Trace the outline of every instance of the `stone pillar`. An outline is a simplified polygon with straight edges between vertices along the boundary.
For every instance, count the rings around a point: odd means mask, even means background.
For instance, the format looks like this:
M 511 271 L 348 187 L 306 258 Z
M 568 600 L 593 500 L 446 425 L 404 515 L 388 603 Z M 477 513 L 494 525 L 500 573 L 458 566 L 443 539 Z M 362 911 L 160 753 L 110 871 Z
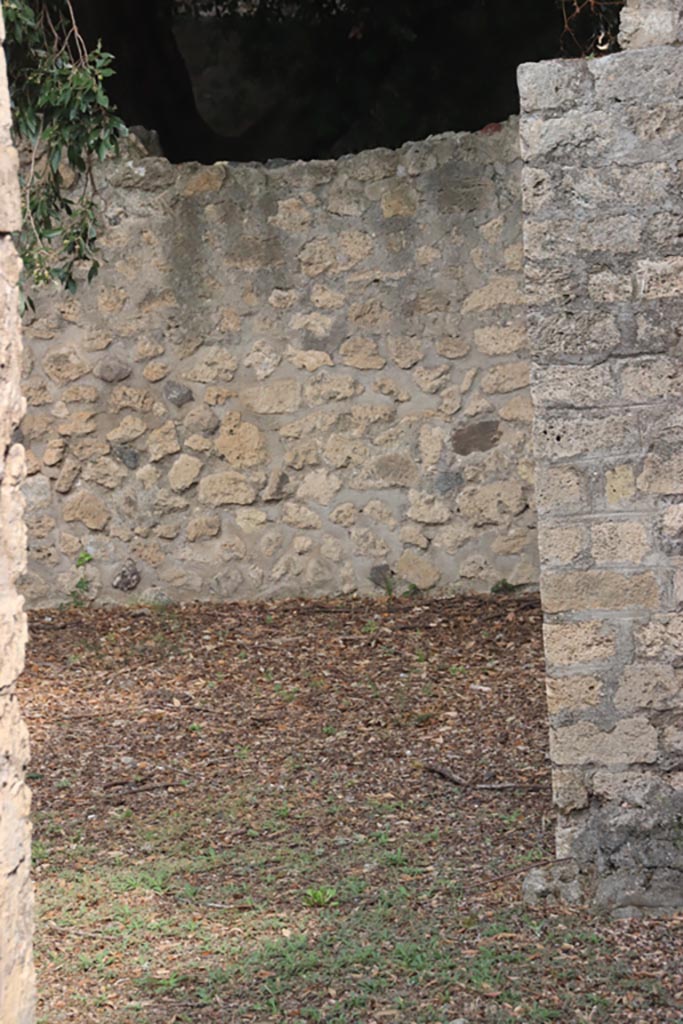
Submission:
M 30 877 L 30 794 L 24 782 L 24 770 L 28 757 L 28 740 L 15 693 L 15 680 L 22 667 L 26 630 L 22 602 L 15 591 L 15 581 L 25 562 L 25 538 L 22 503 L 17 489 L 23 475 L 24 455 L 21 446 L 11 444 L 11 435 L 24 410 L 19 385 L 19 367 L 21 348 L 17 287 L 20 265 L 9 234 L 20 226 L 20 210 L 16 155 L 10 140 L 10 115 L 4 54 L 0 46 L 0 1021 L 4 1024 L 30 1024 L 34 1016 L 34 989 L 32 955 L 32 891 Z M 5 37 L 0 9 L 0 43 Z
M 636 49 L 593 60 L 552 61 L 520 67 L 526 281 L 532 351 L 539 535 L 554 799 L 558 812 L 556 881 L 572 883 L 564 892 L 580 893 L 617 916 L 683 908 L 683 235 L 683 48 L 663 46 Z M 662 18 L 676 40 L 681 24 L 678 0 L 639 1 L 625 21 L 630 38 L 648 41 Z

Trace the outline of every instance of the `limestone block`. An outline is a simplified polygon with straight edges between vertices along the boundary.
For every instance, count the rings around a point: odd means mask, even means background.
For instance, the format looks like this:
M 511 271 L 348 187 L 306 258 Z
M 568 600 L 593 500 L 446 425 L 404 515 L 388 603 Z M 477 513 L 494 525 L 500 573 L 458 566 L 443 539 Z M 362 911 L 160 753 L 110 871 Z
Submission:
M 106 438 L 113 443 L 122 444 L 127 444 L 143 435 L 147 429 L 145 421 L 141 418 L 132 414 L 124 417 L 120 424 L 107 433 Z
M 191 197 L 203 193 L 216 191 L 220 190 L 225 180 L 226 172 L 226 167 L 221 164 L 214 164 L 212 165 L 204 166 L 192 173 L 185 183 L 182 189 L 182 195 L 186 197 Z
M 338 538 L 327 535 L 322 539 L 320 546 L 320 554 L 331 561 L 338 562 L 342 559 L 344 552 L 344 547 L 342 543 Z
M 343 307 L 347 300 L 345 293 L 330 288 L 320 283 L 315 283 L 311 289 L 311 301 L 316 308 L 327 309 L 339 309 Z
M 372 238 L 368 233 L 357 230 L 348 230 L 340 233 L 338 237 L 338 257 L 337 262 L 340 270 L 349 270 L 367 258 L 373 252 L 374 246 Z
M 409 503 L 407 514 L 413 520 L 426 524 L 444 524 L 451 518 L 451 508 L 441 499 L 435 495 L 415 490 L 408 491 Z
M 254 423 L 240 421 L 239 413 L 228 415 L 224 420 L 219 431 L 215 438 L 214 446 L 217 453 L 231 465 L 237 468 L 249 467 L 263 464 L 267 459 L 268 455 L 263 434 Z
M 324 459 L 337 469 L 353 464 L 358 465 L 364 463 L 368 456 L 368 447 L 364 442 L 355 438 L 334 433 L 327 440 L 323 451 Z
M 436 531 L 432 542 L 435 547 L 441 548 L 450 554 L 455 554 L 473 535 L 474 531 L 470 523 L 461 518 L 456 517 L 454 521 Z
M 81 522 L 90 529 L 94 531 L 102 531 L 110 520 L 110 513 L 98 496 L 87 490 L 78 490 L 65 499 L 62 512 L 65 522 L 71 522 L 76 521 Z
M 677 551 L 679 547 L 679 543 L 683 538 L 683 503 L 676 503 L 665 508 L 660 517 L 660 530 L 667 549 Z
M 643 608 L 657 609 L 660 604 L 660 588 L 656 575 L 651 572 L 630 573 L 602 570 L 548 570 L 542 575 L 541 590 L 544 608 L 547 612 L 576 611 L 594 609 L 617 610 Z
M 415 214 L 417 207 L 417 203 L 415 191 L 408 184 L 403 185 L 399 185 L 383 193 L 380 205 L 381 205 L 382 213 L 385 218 L 401 217 L 411 217 Z
M 169 363 L 158 360 L 153 360 L 148 363 L 143 370 L 143 375 L 145 379 L 152 383 L 157 383 L 164 379 L 170 371 Z
M 391 529 L 394 529 L 397 524 L 390 506 L 374 497 L 362 510 L 362 514 L 366 515 L 378 522 L 382 522 Z
M 410 400 L 411 396 L 410 392 L 406 389 L 401 387 L 399 383 L 390 377 L 376 377 L 373 383 L 373 389 L 378 393 L 394 399 L 397 402 L 405 402 Z
M 523 361 L 513 363 L 499 364 L 488 370 L 484 375 L 481 382 L 481 387 L 485 394 L 495 394 L 506 393 L 528 387 L 529 381 L 529 364 Z
M 403 552 L 396 565 L 396 570 L 401 576 L 421 590 L 426 590 L 436 585 L 441 578 L 441 574 L 434 564 L 424 556 L 418 554 L 410 549 Z
M 534 438 L 537 455 L 541 458 L 552 460 L 597 454 L 602 451 L 611 455 L 631 451 L 637 447 L 641 435 L 636 410 L 626 409 L 619 414 L 586 412 L 578 415 L 572 411 L 539 411 L 534 424 Z
M 445 416 L 452 416 L 461 408 L 462 400 L 462 390 L 457 384 L 444 387 L 440 394 L 440 398 L 439 411 Z
M 288 361 L 297 368 L 305 370 L 313 373 L 325 366 L 332 366 L 333 362 L 332 358 L 326 351 L 313 349 L 308 350 L 298 349 L 288 344 L 285 354 Z
M 519 275 L 500 275 L 481 288 L 473 291 L 465 301 L 462 308 L 464 313 L 482 312 L 502 306 L 524 305 L 525 300 Z
M 435 394 L 443 387 L 449 378 L 450 367 L 446 364 L 442 364 L 435 367 L 419 367 L 413 371 L 413 377 L 418 387 L 427 394 Z
M 308 311 L 296 313 L 292 316 L 289 322 L 290 330 L 303 332 L 307 335 L 311 336 L 317 340 L 322 341 L 328 337 L 333 323 L 333 318 L 318 311 L 311 312 Z
M 399 539 L 403 544 L 410 545 L 426 550 L 429 546 L 430 540 L 416 524 L 407 524 L 402 526 L 399 532 Z
M 489 582 L 492 576 L 492 569 L 489 561 L 482 553 L 477 553 L 468 556 L 461 561 L 459 568 L 459 575 L 462 579 L 471 580 L 479 580 Z
M 50 351 L 43 360 L 43 369 L 49 378 L 58 384 L 66 384 L 78 379 L 88 373 L 90 368 L 73 348 Z
M 524 350 L 529 345 L 524 324 L 513 323 L 508 325 L 482 327 L 475 330 L 474 335 L 474 343 L 477 349 L 484 354 L 492 356 L 505 355 Z
M 379 535 L 375 529 L 371 529 L 364 527 L 355 526 L 350 529 L 350 534 L 354 549 L 359 555 L 376 559 L 384 558 L 389 553 L 389 546 L 385 540 Z
M 131 409 L 136 412 L 149 412 L 154 404 L 154 397 L 148 390 L 137 388 L 124 384 L 118 384 L 112 390 L 109 400 L 109 410 L 115 414 L 125 409 Z
M 611 365 L 607 364 L 596 367 L 588 367 L 569 365 L 536 367 L 533 382 L 534 399 L 540 404 L 546 407 L 566 405 L 572 407 L 593 407 L 597 405 L 614 404 L 619 401 L 619 389 Z
M 276 214 L 268 218 L 269 222 L 286 232 L 300 233 L 304 231 L 310 223 L 312 214 L 309 209 L 298 198 L 293 197 L 278 201 Z
M 184 371 L 186 378 L 191 381 L 206 384 L 221 381 L 231 381 L 237 368 L 237 364 L 233 356 L 218 346 L 203 350 L 203 357 Z
M 86 403 L 93 404 L 99 400 L 100 396 L 100 392 L 97 387 L 91 385 L 81 384 L 73 384 L 61 389 L 62 398 L 65 403 Z
M 366 488 L 405 487 L 413 486 L 418 480 L 419 474 L 416 464 L 409 456 L 398 453 L 390 453 L 372 460 L 364 471 L 359 482 Z
M 419 445 L 420 455 L 423 465 L 427 468 L 433 468 L 439 461 L 444 445 L 444 435 L 443 428 L 426 424 L 420 428 L 419 435 Z
M 318 514 L 303 504 L 295 502 L 285 502 L 282 509 L 282 521 L 288 525 L 301 529 L 314 529 L 321 527 L 321 520 Z
M 290 413 L 295 411 L 301 406 L 301 385 L 297 379 L 286 379 L 261 384 L 257 387 L 246 388 L 242 395 L 243 403 L 255 412 L 261 414 L 273 414 Z
M 545 623 L 543 629 L 545 654 L 548 666 L 567 666 L 588 662 L 609 660 L 614 656 L 616 649 L 614 630 L 606 624 L 596 621 L 581 621 L 583 622 Z
M 66 448 L 66 441 L 62 438 L 52 438 L 47 445 L 43 457 L 43 461 L 46 466 L 54 466 L 59 464 L 62 460 L 64 456 Z
M 302 272 L 309 277 L 316 277 L 336 266 L 337 258 L 335 239 L 319 238 L 307 242 L 300 251 L 298 255 Z
M 572 676 L 548 677 L 546 681 L 546 693 L 549 713 L 553 715 L 563 711 L 575 711 L 591 707 L 600 703 L 603 695 L 603 682 L 595 676 Z
M 45 381 L 41 379 L 28 379 L 24 378 L 22 388 L 29 407 L 35 408 L 49 404 L 52 401 L 49 387 Z
M 550 753 L 554 764 L 565 765 L 594 763 L 598 765 L 652 763 L 657 760 L 657 732 L 646 717 L 635 717 L 627 720 L 619 721 L 611 731 L 603 731 L 591 722 L 582 722 L 550 730 Z
M 257 380 L 264 380 L 272 374 L 280 363 L 282 357 L 273 347 L 261 339 L 255 343 L 251 350 L 245 357 L 243 361 L 243 365 L 253 369 Z
M 220 420 L 213 410 L 209 406 L 202 404 L 197 404 L 192 407 L 186 415 L 183 421 L 185 427 L 188 431 L 197 432 L 208 437 L 214 434 L 220 425 Z
M 586 549 L 586 530 L 579 526 L 555 526 L 543 519 L 539 524 L 538 531 L 539 548 L 542 562 L 565 564 L 572 562 Z
M 627 502 L 632 498 L 636 491 L 634 471 L 632 466 L 627 464 L 621 464 L 605 471 L 605 482 L 604 489 L 606 502 L 612 506 Z
M 648 658 L 670 659 L 678 656 L 683 648 L 683 614 L 675 614 L 668 616 L 653 616 L 650 622 L 636 629 L 636 652 L 638 656 Z
M 263 510 L 252 508 L 239 508 L 235 514 L 235 520 L 238 527 L 245 533 L 252 533 L 264 526 L 267 521 L 267 515 Z
M 79 411 L 71 414 L 58 425 L 57 429 L 59 434 L 66 437 L 82 436 L 96 432 L 97 427 L 97 422 L 95 418 L 95 413 L 88 411 Z M 26 425 L 24 425 L 24 432 L 26 435 Z
M 275 308 L 281 310 L 289 309 L 295 304 L 297 297 L 296 291 L 292 289 L 282 289 L 276 288 L 269 294 L 268 303 Z
M 220 553 L 223 560 L 228 562 L 235 560 L 241 561 L 245 558 L 247 551 L 246 545 L 243 539 L 237 534 L 227 535 L 223 532 L 220 546 Z
M 183 453 L 178 456 L 169 472 L 168 478 L 171 489 L 177 492 L 184 492 L 196 482 L 202 470 L 202 464 L 201 460 L 195 457 Z
M 663 735 L 663 747 L 665 751 L 677 754 L 683 754 L 683 728 L 676 725 L 669 725 L 664 728 Z
M 315 405 L 335 401 L 343 401 L 354 397 L 363 393 L 364 387 L 356 378 L 350 375 L 335 375 L 322 371 L 312 380 L 307 382 L 304 387 L 304 394 L 306 403 Z
M 200 503 L 216 507 L 224 505 L 248 505 L 253 503 L 257 496 L 257 487 L 242 474 L 235 471 L 224 471 L 204 476 L 199 483 L 198 495 Z
M 631 711 L 644 709 L 669 710 L 683 706 L 683 679 L 679 670 L 670 665 L 647 662 L 636 662 L 625 669 L 614 698 L 615 706 L 621 710 Z
M 184 447 L 192 451 L 199 452 L 209 452 L 212 448 L 212 441 L 208 438 L 200 434 L 191 434 L 184 440 Z
M 163 355 L 166 350 L 164 345 L 154 339 L 148 338 L 143 338 L 136 346 L 135 355 L 136 361 L 157 357 Z
M 454 336 L 441 336 L 435 343 L 435 350 L 442 357 L 454 360 L 462 358 L 469 354 L 471 347 L 470 343 L 460 337 Z
M 266 502 L 281 500 L 291 494 L 293 488 L 288 474 L 279 468 L 275 468 L 271 472 L 268 477 L 266 485 L 261 496 L 262 500 Z
M 107 456 L 102 456 L 84 465 L 82 471 L 82 480 L 92 482 L 111 490 L 117 489 L 127 477 L 127 471 L 120 463 Z
M 299 485 L 296 492 L 297 497 L 303 501 L 311 500 L 321 505 L 326 506 L 330 504 L 334 496 L 342 488 L 342 481 L 338 476 L 323 469 L 316 469 L 307 473 Z
M 553 803 L 561 813 L 567 814 L 575 810 L 580 810 L 587 806 L 589 801 L 589 795 L 585 785 L 584 776 L 580 770 L 572 769 L 557 769 L 553 772 L 552 783 Z
M 147 448 L 151 462 L 159 461 L 169 455 L 174 454 L 180 451 L 180 446 L 178 442 L 176 427 L 173 421 L 169 420 L 157 429 L 150 432 L 147 438 Z
M 320 460 L 320 455 L 318 443 L 312 439 L 308 439 L 287 449 L 284 455 L 284 463 L 289 466 L 295 469 L 301 469 L 307 466 L 314 466 L 319 464 Z
M 649 7 L 642 3 L 636 4 L 632 1 L 620 12 L 619 42 L 623 49 L 633 49 L 641 47 L 661 46 L 665 44 L 683 41 L 683 18 L 681 12 L 665 3 L 657 4 Z
M 329 515 L 330 521 L 341 526 L 350 527 L 356 522 L 358 511 L 354 505 L 350 502 L 343 502 L 332 510 Z
M 519 514 L 527 507 L 527 501 L 520 483 L 514 479 L 480 486 L 472 485 L 463 488 L 458 497 L 458 507 L 460 514 L 477 526 L 507 522 L 510 518 Z
M 666 495 L 675 495 L 681 493 L 681 480 L 683 476 L 683 453 L 677 452 L 670 455 L 662 454 L 651 454 L 646 457 L 643 464 L 643 470 L 637 479 L 637 489 L 650 493 Z
M 396 365 L 403 369 L 409 369 L 421 360 L 424 354 L 423 344 L 417 337 L 394 337 L 389 339 L 388 344 L 389 354 Z
M 591 552 L 596 562 L 613 562 L 640 563 L 650 549 L 646 527 L 642 522 L 632 521 L 608 521 L 594 525 L 591 529 Z
M 220 517 L 214 513 L 196 513 L 190 519 L 187 524 L 186 533 L 187 540 L 192 543 L 202 539 L 211 538 L 217 536 L 220 530 Z
M 386 360 L 379 352 L 377 342 L 366 338 L 356 337 L 350 339 L 342 344 L 339 350 L 342 362 L 346 365 L 362 370 L 381 369 L 385 366 Z

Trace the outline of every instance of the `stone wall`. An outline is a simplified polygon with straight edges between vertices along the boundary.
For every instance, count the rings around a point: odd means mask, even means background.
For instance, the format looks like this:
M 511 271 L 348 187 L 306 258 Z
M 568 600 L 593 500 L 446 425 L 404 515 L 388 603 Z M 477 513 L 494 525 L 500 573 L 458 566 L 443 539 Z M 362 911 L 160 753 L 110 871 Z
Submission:
M 33 1020 L 32 915 L 32 893 L 29 875 L 30 861 L 29 792 L 23 779 L 28 755 L 28 740 L 15 693 L 15 680 L 23 665 L 25 620 L 14 583 L 25 562 L 25 536 L 18 485 L 23 475 L 24 459 L 22 447 L 10 443 L 11 434 L 24 409 L 19 388 L 20 330 L 17 308 L 17 287 L 19 263 L 9 234 L 20 225 L 20 212 L 16 157 L 10 138 L 10 115 L 4 56 L 1 45 L 4 38 L 4 27 L 0 8 L 0 1021 L 4 1024 L 29 1024 Z
M 64 601 L 84 574 L 98 599 L 225 599 L 416 588 L 489 588 L 502 578 L 520 586 L 537 581 L 530 445 L 530 405 L 523 301 L 518 127 L 516 120 L 475 135 L 443 135 L 393 151 L 377 150 L 333 161 L 267 167 L 254 165 L 174 166 L 134 148 L 98 173 L 106 227 L 101 240 L 103 265 L 98 278 L 72 296 L 54 292 L 38 296 L 36 315 L 26 328 L 25 390 L 30 407 L 21 429 L 29 449 L 28 512 L 30 563 L 23 590 L 34 604 Z M 74 566 L 82 550 L 93 556 L 85 570 Z
M 681 235 L 683 146 L 683 50 L 667 46 L 626 51 L 595 61 L 556 61 L 520 68 L 526 275 L 532 348 L 537 488 L 554 795 L 559 814 L 556 854 L 564 864 L 555 875 L 568 892 L 586 891 L 599 906 L 621 914 L 683 907 L 683 695 L 681 667 L 683 632 L 683 239 Z M 640 3 L 624 24 L 634 39 L 639 39 L 656 14 L 680 20 L 677 5 Z

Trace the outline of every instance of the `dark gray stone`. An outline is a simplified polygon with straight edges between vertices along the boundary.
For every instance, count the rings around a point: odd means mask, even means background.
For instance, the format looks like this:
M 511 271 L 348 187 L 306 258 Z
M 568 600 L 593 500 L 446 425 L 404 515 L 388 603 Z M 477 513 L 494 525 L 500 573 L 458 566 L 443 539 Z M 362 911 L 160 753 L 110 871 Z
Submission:
M 95 376 L 107 383 L 118 383 L 128 378 L 132 372 L 131 366 L 114 356 L 106 356 L 98 365 L 93 372 Z
M 112 580 L 112 588 L 126 592 L 134 591 L 139 584 L 141 579 L 141 575 L 134 561 L 131 559 L 128 559 Z
M 446 470 L 439 473 L 436 477 L 434 485 L 436 492 L 442 495 L 452 493 L 461 487 L 464 481 L 463 475 L 457 471 L 451 470 Z
M 385 563 L 381 563 L 372 567 L 369 574 L 370 581 L 376 586 L 381 589 L 386 590 L 391 586 L 391 582 L 395 577 L 389 565 Z
M 194 396 L 192 390 L 186 385 L 175 381 L 169 380 L 164 384 L 163 391 L 164 397 L 173 405 L 180 407 L 193 400 Z
M 461 455 L 466 455 L 476 452 L 488 451 L 496 445 L 501 436 L 499 420 L 483 420 L 454 431 L 451 437 L 452 446 L 455 452 Z
M 122 463 L 129 469 L 134 470 L 138 468 L 140 460 L 140 454 L 134 449 L 126 445 L 120 444 L 114 444 L 111 449 L 113 456 Z
M 268 502 L 281 500 L 289 495 L 292 490 L 290 483 L 290 479 L 287 473 L 280 469 L 275 469 L 270 474 L 265 487 L 261 495 L 261 500 Z

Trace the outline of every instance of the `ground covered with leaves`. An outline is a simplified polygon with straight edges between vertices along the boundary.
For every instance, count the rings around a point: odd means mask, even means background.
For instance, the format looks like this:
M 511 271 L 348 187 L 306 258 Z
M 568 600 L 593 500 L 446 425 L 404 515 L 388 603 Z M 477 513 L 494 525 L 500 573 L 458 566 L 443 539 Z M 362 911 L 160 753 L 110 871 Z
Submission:
M 63 610 L 33 613 L 21 694 L 32 737 L 38 931 L 39 1019 L 45 1024 L 269 1024 L 273 1022 L 344 1024 L 465 1024 L 549 1021 L 680 1024 L 683 1019 L 683 920 L 609 922 L 558 904 L 530 910 L 521 901 L 521 881 L 529 867 L 551 859 L 552 839 L 539 609 L 533 596 L 457 597 L 439 600 L 401 599 Z

